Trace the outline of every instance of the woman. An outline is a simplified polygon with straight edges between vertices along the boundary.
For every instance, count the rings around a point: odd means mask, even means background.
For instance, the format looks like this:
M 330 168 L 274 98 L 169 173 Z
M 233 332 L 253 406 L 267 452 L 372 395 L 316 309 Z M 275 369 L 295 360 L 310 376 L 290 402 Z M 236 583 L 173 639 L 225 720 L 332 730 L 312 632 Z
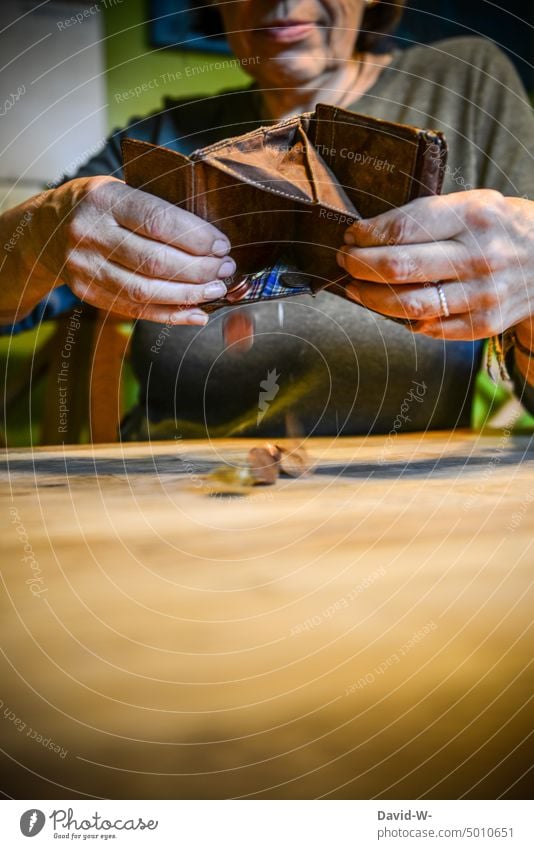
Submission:
M 404 429 L 445 428 L 468 424 L 474 377 L 480 366 L 482 339 L 513 328 L 514 334 L 507 364 L 523 402 L 534 411 L 534 201 L 534 117 L 513 68 L 496 48 L 481 39 L 460 39 L 377 54 L 377 33 L 396 23 L 402 4 L 355 0 L 297 0 L 286 2 L 240 0 L 218 4 L 232 49 L 256 82 L 252 88 L 198 101 L 166 101 L 163 111 L 114 134 L 105 149 L 72 180 L 1 216 L 2 244 L 29 212 L 24 237 L 7 253 L 2 271 L 1 311 L 6 322 L 29 313 L 53 288 L 65 283 L 80 300 L 140 321 L 134 334 L 133 362 L 141 384 L 141 404 L 124 431 L 135 437 L 282 434 L 289 412 L 297 414 L 302 431 L 317 434 L 389 432 L 402 407 Z M 311 109 L 320 101 L 395 121 L 444 131 L 451 150 L 442 197 L 423 199 L 348 229 L 337 261 L 355 280 L 349 291 L 355 302 L 387 316 L 413 318 L 411 331 L 327 293 L 287 301 L 281 314 L 278 304 L 254 305 L 255 342 L 245 354 L 223 344 L 224 310 L 207 319 L 200 305 L 225 293 L 224 278 L 233 273 L 232 248 L 222 230 L 121 182 L 119 143 L 124 134 L 189 152 L 208 143 Z M 419 387 L 417 403 L 405 402 L 415 384 Z M 440 279 L 440 287 L 423 285 Z

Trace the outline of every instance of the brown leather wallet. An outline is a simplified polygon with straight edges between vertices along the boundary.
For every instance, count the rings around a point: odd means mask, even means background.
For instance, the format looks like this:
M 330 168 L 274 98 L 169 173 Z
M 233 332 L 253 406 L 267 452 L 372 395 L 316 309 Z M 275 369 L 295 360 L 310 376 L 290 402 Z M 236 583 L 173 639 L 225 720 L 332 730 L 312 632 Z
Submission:
M 347 227 L 356 219 L 372 217 L 419 197 L 440 194 L 447 155 L 446 140 L 442 133 L 385 121 L 319 103 L 314 113 L 307 113 L 195 151 L 189 157 L 163 147 L 128 138 L 121 142 L 126 183 L 180 206 L 217 226 L 230 240 L 237 271 L 227 282 L 227 297 L 203 305 L 209 311 L 237 303 L 265 300 L 262 287 L 253 285 L 259 274 L 283 262 L 292 273 L 284 275 L 276 290 L 270 289 L 269 299 L 295 295 L 304 274 L 312 294 L 326 288 L 344 297 L 344 285 L 350 278 L 339 267 L 335 258 Z

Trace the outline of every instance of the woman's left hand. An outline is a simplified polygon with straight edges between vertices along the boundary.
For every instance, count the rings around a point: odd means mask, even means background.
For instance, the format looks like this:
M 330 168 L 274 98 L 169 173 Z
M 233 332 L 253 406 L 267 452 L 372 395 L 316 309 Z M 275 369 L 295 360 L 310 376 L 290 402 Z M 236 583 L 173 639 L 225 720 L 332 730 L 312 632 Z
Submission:
M 493 190 L 472 190 L 464 192 L 418 199 L 404 206 L 370 219 L 358 221 L 347 230 L 344 245 L 338 253 L 338 262 L 356 281 L 346 286 L 350 296 L 362 305 L 386 315 L 413 320 L 412 330 L 437 338 L 471 340 L 486 338 L 512 327 L 531 329 L 534 313 L 534 202 L 517 198 L 508 198 Z M 450 315 L 446 318 L 436 284 L 440 281 Z

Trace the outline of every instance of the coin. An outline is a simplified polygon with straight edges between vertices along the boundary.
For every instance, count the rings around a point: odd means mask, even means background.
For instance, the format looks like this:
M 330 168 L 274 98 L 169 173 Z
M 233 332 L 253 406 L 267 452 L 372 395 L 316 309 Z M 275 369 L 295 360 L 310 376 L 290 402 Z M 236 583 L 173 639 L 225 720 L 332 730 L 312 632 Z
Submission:
M 255 482 L 253 474 L 248 466 L 238 466 L 224 465 L 216 468 L 205 477 L 206 487 L 208 494 L 212 495 L 223 494 L 243 494 L 248 492 Z
M 267 448 L 251 448 L 248 454 L 248 464 L 252 475 L 256 484 L 273 485 L 279 477 L 279 464 L 277 459 L 275 459 Z
M 292 478 L 297 478 L 310 475 L 313 469 L 313 464 L 309 456 L 304 448 L 293 448 L 289 449 L 282 446 L 276 446 L 280 452 L 280 472 Z

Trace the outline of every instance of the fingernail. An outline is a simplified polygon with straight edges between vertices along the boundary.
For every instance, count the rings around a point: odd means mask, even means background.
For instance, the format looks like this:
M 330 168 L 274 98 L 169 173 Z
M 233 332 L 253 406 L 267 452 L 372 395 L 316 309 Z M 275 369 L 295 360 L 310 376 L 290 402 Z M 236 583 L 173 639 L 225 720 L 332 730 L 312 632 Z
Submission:
M 224 283 L 220 282 L 214 282 L 206 285 L 203 289 L 203 294 L 205 298 L 209 299 L 213 299 L 223 297 L 227 294 L 227 288 Z
M 216 239 L 212 246 L 212 253 L 213 255 L 222 257 L 226 255 L 230 252 L 231 248 L 230 244 L 227 240 L 223 239 Z
M 221 265 L 218 271 L 218 277 L 223 279 L 231 276 L 235 273 L 236 269 L 236 264 L 233 260 L 228 258 Z
M 194 325 L 204 326 L 208 323 L 209 319 L 208 315 L 204 313 L 195 313 L 190 315 L 188 319 L 188 323 Z
M 352 246 L 356 244 L 356 240 L 355 237 L 352 232 L 348 231 L 347 230 L 344 236 L 344 243 Z

